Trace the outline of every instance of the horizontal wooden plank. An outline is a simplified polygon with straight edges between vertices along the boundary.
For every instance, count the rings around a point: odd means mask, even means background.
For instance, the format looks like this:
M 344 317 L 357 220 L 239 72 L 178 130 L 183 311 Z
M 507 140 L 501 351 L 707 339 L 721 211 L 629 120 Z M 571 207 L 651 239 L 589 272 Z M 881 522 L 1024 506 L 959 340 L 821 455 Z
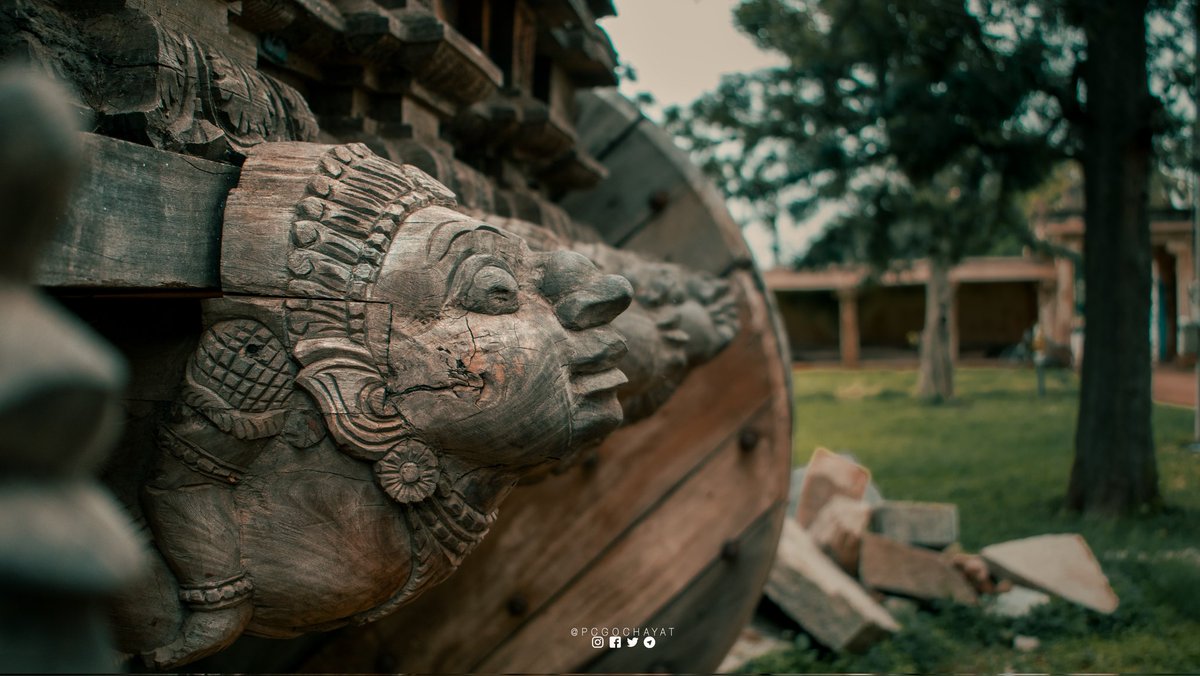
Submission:
M 222 216 L 226 195 L 237 183 L 239 171 L 236 167 L 150 148 L 93 134 L 82 134 L 85 162 L 70 205 L 40 263 L 35 282 L 44 286 L 119 289 L 217 290 Z
M 671 639 L 662 641 L 652 649 L 629 649 L 598 651 L 599 657 L 586 665 L 585 671 L 596 673 L 662 672 L 677 673 L 714 673 L 732 643 L 753 614 L 772 561 L 787 507 L 786 502 L 779 502 L 759 517 L 753 524 L 722 548 L 722 553 L 681 593 L 645 624 L 649 627 L 673 627 L 677 630 Z
M 471 671 L 498 673 L 516 672 L 559 673 L 574 671 L 595 657 L 595 650 L 586 637 L 569 637 L 571 627 L 641 627 L 706 568 L 727 541 L 736 537 L 777 501 L 781 491 L 786 490 L 789 475 L 771 453 L 742 450 L 740 435 L 735 434 L 724 443 L 718 455 L 666 498 L 662 505 L 614 545 L 542 613 L 523 625 L 520 631 Z M 768 406 L 748 424 L 753 428 L 769 424 L 774 412 Z M 663 638 L 664 648 L 672 637 Z

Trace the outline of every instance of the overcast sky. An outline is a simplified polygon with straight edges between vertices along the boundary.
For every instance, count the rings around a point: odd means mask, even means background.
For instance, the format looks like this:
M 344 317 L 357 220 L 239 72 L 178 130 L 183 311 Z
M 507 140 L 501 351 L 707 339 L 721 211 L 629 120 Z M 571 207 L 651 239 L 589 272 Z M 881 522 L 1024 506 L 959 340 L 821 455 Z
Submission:
M 604 19 L 600 22 L 610 36 L 622 63 L 632 65 L 638 77 L 637 82 L 622 82 L 620 91 L 631 97 L 639 92 L 649 92 L 662 107 L 688 104 L 705 92 L 716 88 L 722 74 L 747 71 L 782 63 L 782 57 L 759 50 L 750 39 L 733 27 L 732 12 L 738 0 L 614 0 L 618 16 Z M 818 228 L 815 224 L 784 228 L 783 248 L 786 259 L 799 252 Z M 761 266 L 771 266 L 768 233 L 752 229 L 744 233 Z
M 732 12 L 738 0 L 615 0 L 618 16 L 604 19 L 601 24 L 609 33 L 623 63 L 632 64 L 639 81 L 622 83 L 622 91 L 630 95 L 640 91 L 651 92 L 662 106 L 690 103 L 705 91 L 715 89 L 722 74 L 751 70 L 777 63 L 780 59 L 758 49 L 750 39 L 736 30 L 732 22 Z

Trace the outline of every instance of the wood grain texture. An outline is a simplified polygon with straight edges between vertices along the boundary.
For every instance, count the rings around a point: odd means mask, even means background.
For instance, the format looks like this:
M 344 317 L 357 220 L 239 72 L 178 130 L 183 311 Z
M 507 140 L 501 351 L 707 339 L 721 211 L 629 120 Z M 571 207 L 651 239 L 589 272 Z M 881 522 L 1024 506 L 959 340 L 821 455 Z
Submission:
M 57 25 L 46 24 L 32 30 L 34 34 L 55 31 L 78 32 L 88 45 L 89 68 L 67 75 L 96 113 L 100 132 L 168 150 L 224 161 L 237 161 L 248 147 L 267 141 L 317 140 L 317 123 L 303 96 L 291 86 L 256 68 L 254 40 L 240 28 L 229 34 L 224 23 L 228 4 L 214 0 L 183 4 L 143 0 L 119 11 L 58 17 Z M 205 18 L 219 17 L 223 39 L 204 31 Z
M 149 516 L 161 553 L 155 587 L 137 599 L 167 610 L 146 616 L 160 623 L 129 645 L 161 666 L 182 663 L 222 645 L 243 631 L 272 637 L 372 620 L 410 600 L 399 616 L 341 632 L 313 660 L 279 667 L 330 671 L 517 669 L 546 657 L 545 665 L 576 669 L 597 655 L 589 645 L 552 634 L 549 654 L 538 633 L 567 619 L 632 623 L 670 617 L 703 625 L 674 647 L 672 667 L 704 671 L 715 666 L 764 577 L 791 455 L 787 386 L 762 288 L 744 268 L 748 260 L 735 225 L 667 138 L 627 107 L 587 109 L 589 138 L 577 141 L 560 90 L 551 109 L 535 105 L 478 127 L 483 134 L 441 134 L 471 103 L 490 99 L 501 73 L 484 52 L 432 13 L 431 3 L 399 0 L 203 0 L 186 8 L 155 9 L 167 0 L 135 0 L 141 30 L 122 34 L 120 19 L 99 22 L 115 46 L 144 47 L 122 63 L 103 112 L 111 133 L 238 163 L 248 155 L 242 183 L 225 214 L 224 290 L 231 298 L 208 302 L 193 361 L 175 386 L 176 415 L 158 427 L 163 468 L 152 480 Z M 613 351 L 577 338 L 581 327 L 566 297 L 540 283 L 504 238 L 462 229 L 461 245 L 500 253 L 521 284 L 462 297 L 481 304 L 526 293 L 541 311 L 534 321 L 524 304 L 514 313 L 472 312 L 469 325 L 444 315 L 449 272 L 425 266 L 432 230 L 467 220 L 438 206 L 395 203 L 375 182 L 336 180 L 367 158 L 360 146 L 339 157 L 330 145 L 292 144 L 289 157 L 260 163 L 256 150 L 278 140 L 350 136 L 382 154 L 414 136 L 437 148 L 442 157 L 426 159 L 454 178 L 468 205 L 545 224 L 560 235 L 597 238 L 540 194 L 610 177 L 584 200 L 608 241 L 726 277 L 743 303 L 740 340 L 692 372 L 666 406 L 645 422 L 622 430 L 579 468 L 515 491 L 500 523 L 446 586 L 432 588 L 477 543 L 429 536 L 410 526 L 429 515 L 405 500 L 427 484 L 390 454 L 408 451 L 387 429 L 369 429 L 396 398 L 426 401 L 403 409 L 450 485 L 427 505 L 460 493 L 484 514 L 543 450 L 551 457 L 571 455 L 551 447 L 565 427 L 579 446 L 611 427 L 546 420 L 557 387 L 576 386 L 584 370 L 604 370 Z M 57 284 L 216 291 L 217 229 L 173 210 L 191 204 L 213 209 L 218 222 L 230 183 L 208 195 L 166 192 L 166 205 L 125 204 L 109 195 L 87 217 L 105 216 L 104 207 L 146 221 L 157 252 L 167 242 L 178 248 L 130 267 L 141 278 L 108 269 L 117 265 L 127 248 L 101 249 L 117 261 L 88 261 Z M 582 24 L 558 35 L 549 53 L 531 44 L 545 17 L 526 13 L 513 45 L 517 84 L 528 89 L 534 57 L 549 55 L 577 84 L 611 80 L 612 50 L 588 14 L 606 2 L 555 2 L 581 12 Z M 478 417 L 448 393 L 453 387 L 477 388 L 466 372 L 511 386 L 507 393 L 528 405 Z M 350 106 L 329 101 L 322 122 L 300 135 L 278 134 L 290 96 L 345 96 Z M 267 351 L 296 368 L 265 384 L 245 378 Z M 748 549 L 735 567 L 721 563 L 722 549 L 737 537 Z M 538 271 L 564 265 L 560 252 L 539 252 Z M 383 212 L 399 217 L 429 208 L 393 234 Z M 573 170 L 559 185 L 547 172 L 557 160 Z M 450 504 L 450 531 L 464 526 L 458 503 Z M 131 226 L 105 222 L 97 242 Z M 413 451 L 409 460 L 424 477 L 427 455 Z M 469 168 L 450 149 L 493 174 L 488 178 Z M 582 143 L 606 165 L 601 169 L 579 151 Z M 690 648 L 702 633 L 713 639 L 704 651 Z M 222 166 L 219 178 L 236 181 L 237 170 Z M 186 35 L 187 16 L 196 15 L 196 35 Z M 80 234 L 74 256 L 93 246 Z M 127 637 L 148 622 L 126 621 Z
M 593 673 L 626 673 L 638 671 L 712 673 L 728 651 L 728 647 L 752 615 L 772 560 L 786 510 L 786 503 L 780 503 L 762 515 L 748 528 L 722 545 L 721 555 L 711 561 L 703 572 L 665 607 L 644 623 L 648 627 L 674 627 L 675 635 L 668 640 L 660 640 L 654 648 L 607 650 L 583 669 Z
M 580 96 L 581 143 L 604 163 L 610 174 L 590 191 L 566 195 L 561 202 L 572 217 L 595 228 L 607 243 L 720 275 L 735 267 L 750 267 L 750 254 L 722 199 L 713 186 L 673 143 L 668 134 L 642 118 L 632 104 L 610 91 Z
M 599 160 L 603 161 L 616 142 L 631 131 L 645 119 L 635 105 L 614 89 L 599 89 L 587 91 L 578 91 L 576 98 L 577 113 L 574 122 L 579 134 L 580 145 Z
M 570 624 L 581 617 L 595 626 L 620 614 L 632 626 L 669 612 L 697 618 L 717 606 L 704 629 L 714 640 L 708 651 L 685 652 L 671 667 L 681 671 L 712 671 L 758 598 L 751 593 L 720 607 L 711 595 L 714 588 L 698 582 L 716 563 L 725 540 L 736 536 L 784 497 L 790 464 L 791 406 L 776 321 L 757 275 L 735 264 L 723 271 L 746 303 L 740 314 L 745 329 L 718 358 L 694 371 L 658 414 L 615 434 L 584 467 L 535 485 L 518 488 L 505 506 L 492 533 L 454 577 L 387 620 L 358 632 L 340 634 L 297 668 L 318 673 L 336 670 L 435 671 L 581 669 L 597 657 L 590 643 L 569 636 Z M 707 469 L 727 461 L 729 443 L 756 449 L 749 454 L 771 458 L 763 481 L 744 484 L 738 497 L 722 493 L 726 505 L 750 505 L 734 508 L 737 527 L 718 528 L 692 546 L 678 542 L 695 534 L 689 515 L 701 514 L 701 523 L 720 504 L 697 478 Z M 766 565 L 753 571 L 749 561 L 769 561 L 777 529 L 761 551 L 748 553 L 740 584 L 755 586 L 766 574 Z M 727 215 L 704 219 L 724 237 L 739 236 Z M 759 408 L 744 394 L 746 379 L 757 380 Z M 643 156 L 658 163 L 675 150 L 660 146 Z M 639 595 L 626 587 L 654 588 L 661 584 L 663 591 Z M 759 411 L 753 425 L 735 411 Z M 703 505 L 677 497 L 707 495 Z M 621 134 L 619 123 L 613 131 L 615 141 L 635 137 Z M 650 659 L 637 668 L 645 671 L 657 666 Z M 662 558 L 662 552 L 679 552 L 674 558 Z
M 231 3 L 227 0 L 194 0 L 182 3 L 171 0 L 127 0 L 126 6 L 142 10 L 172 30 L 186 32 L 205 43 L 226 53 L 241 63 L 254 64 L 256 57 L 255 42 L 229 30 L 228 19 Z
M 73 198 L 38 269 L 35 281 L 44 286 L 131 289 L 218 290 L 218 277 L 221 222 L 226 195 L 238 180 L 238 168 L 90 134 L 81 134 L 85 160 Z
M 583 639 L 549 641 L 545 638 L 564 634 L 571 627 L 641 626 L 688 585 L 720 551 L 725 542 L 739 534 L 774 503 L 774 497 L 787 480 L 770 454 L 748 454 L 741 450 L 737 436 L 725 440 L 716 456 L 670 493 L 655 511 L 616 543 L 561 595 L 547 611 L 537 615 L 499 648 L 476 666 L 477 671 L 498 672 L 518 671 L 563 672 L 575 670 L 594 655 L 593 648 Z M 750 424 L 766 423 L 771 414 L 769 410 Z
M 419 169 L 393 164 L 358 144 L 265 143 L 251 150 L 225 213 L 222 242 L 223 298 L 205 301 L 203 333 L 184 370 L 176 404 L 158 426 L 154 450 L 159 460 L 144 485 L 142 501 L 157 552 L 158 584 L 133 588 L 118 614 L 124 631 L 121 646 L 157 668 L 172 668 L 221 651 L 242 634 L 279 638 L 375 622 L 444 581 L 488 534 L 496 507 L 521 477 L 568 461 L 579 450 L 597 444 L 622 421 L 615 389 L 626 380 L 615 367 L 626 346 L 610 322 L 632 301 L 629 283 L 570 251 L 534 252 L 522 240 L 450 209 L 454 196 Z
M 644 132 L 652 126 L 639 124 L 615 146 L 602 156 L 602 160 L 609 171 L 609 177 L 589 192 L 568 194 L 562 201 L 562 205 L 577 219 L 591 226 L 610 244 L 619 245 L 648 223 L 659 205 L 665 205 L 685 192 L 688 181 L 681 168 L 662 161 L 663 154 L 656 142 L 656 135 Z
M 488 540 L 464 564 L 463 572 L 372 629 L 382 646 L 400 670 L 430 672 L 473 670 L 483 655 L 540 610 L 634 523 L 656 510 L 658 501 L 694 469 L 770 400 L 773 388 L 768 374 L 744 368 L 761 350 L 761 335 L 748 329 L 711 362 L 692 372 L 694 386 L 681 389 L 654 417 L 617 432 L 599 449 L 595 460 L 574 471 L 516 490 L 506 503 Z M 377 658 L 368 651 L 351 650 L 354 640 L 334 641 L 306 670 L 371 668 Z M 510 600 L 520 597 L 525 611 L 514 615 L 505 610 Z M 715 397 L 710 383 L 721 383 L 723 396 Z

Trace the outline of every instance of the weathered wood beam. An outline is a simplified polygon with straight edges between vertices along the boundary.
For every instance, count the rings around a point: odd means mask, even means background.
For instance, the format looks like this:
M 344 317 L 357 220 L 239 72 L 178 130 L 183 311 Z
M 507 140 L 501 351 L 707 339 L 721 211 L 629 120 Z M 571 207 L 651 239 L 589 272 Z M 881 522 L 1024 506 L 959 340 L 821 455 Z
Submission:
M 237 183 L 239 171 L 236 167 L 150 148 L 91 134 L 82 134 L 85 162 L 68 211 L 58 220 L 58 229 L 36 273 L 35 282 L 46 287 L 72 287 L 131 290 L 219 290 L 220 233 L 226 195 Z

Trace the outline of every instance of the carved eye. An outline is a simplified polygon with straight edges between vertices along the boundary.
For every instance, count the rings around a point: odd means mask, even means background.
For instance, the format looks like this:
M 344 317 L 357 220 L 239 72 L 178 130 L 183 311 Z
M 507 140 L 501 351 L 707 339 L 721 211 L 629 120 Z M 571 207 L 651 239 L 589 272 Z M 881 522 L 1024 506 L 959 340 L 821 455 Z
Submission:
M 511 273 L 499 267 L 487 266 L 480 269 L 475 273 L 462 297 L 462 306 L 469 311 L 484 314 L 497 315 L 515 312 L 518 308 L 518 284 Z

